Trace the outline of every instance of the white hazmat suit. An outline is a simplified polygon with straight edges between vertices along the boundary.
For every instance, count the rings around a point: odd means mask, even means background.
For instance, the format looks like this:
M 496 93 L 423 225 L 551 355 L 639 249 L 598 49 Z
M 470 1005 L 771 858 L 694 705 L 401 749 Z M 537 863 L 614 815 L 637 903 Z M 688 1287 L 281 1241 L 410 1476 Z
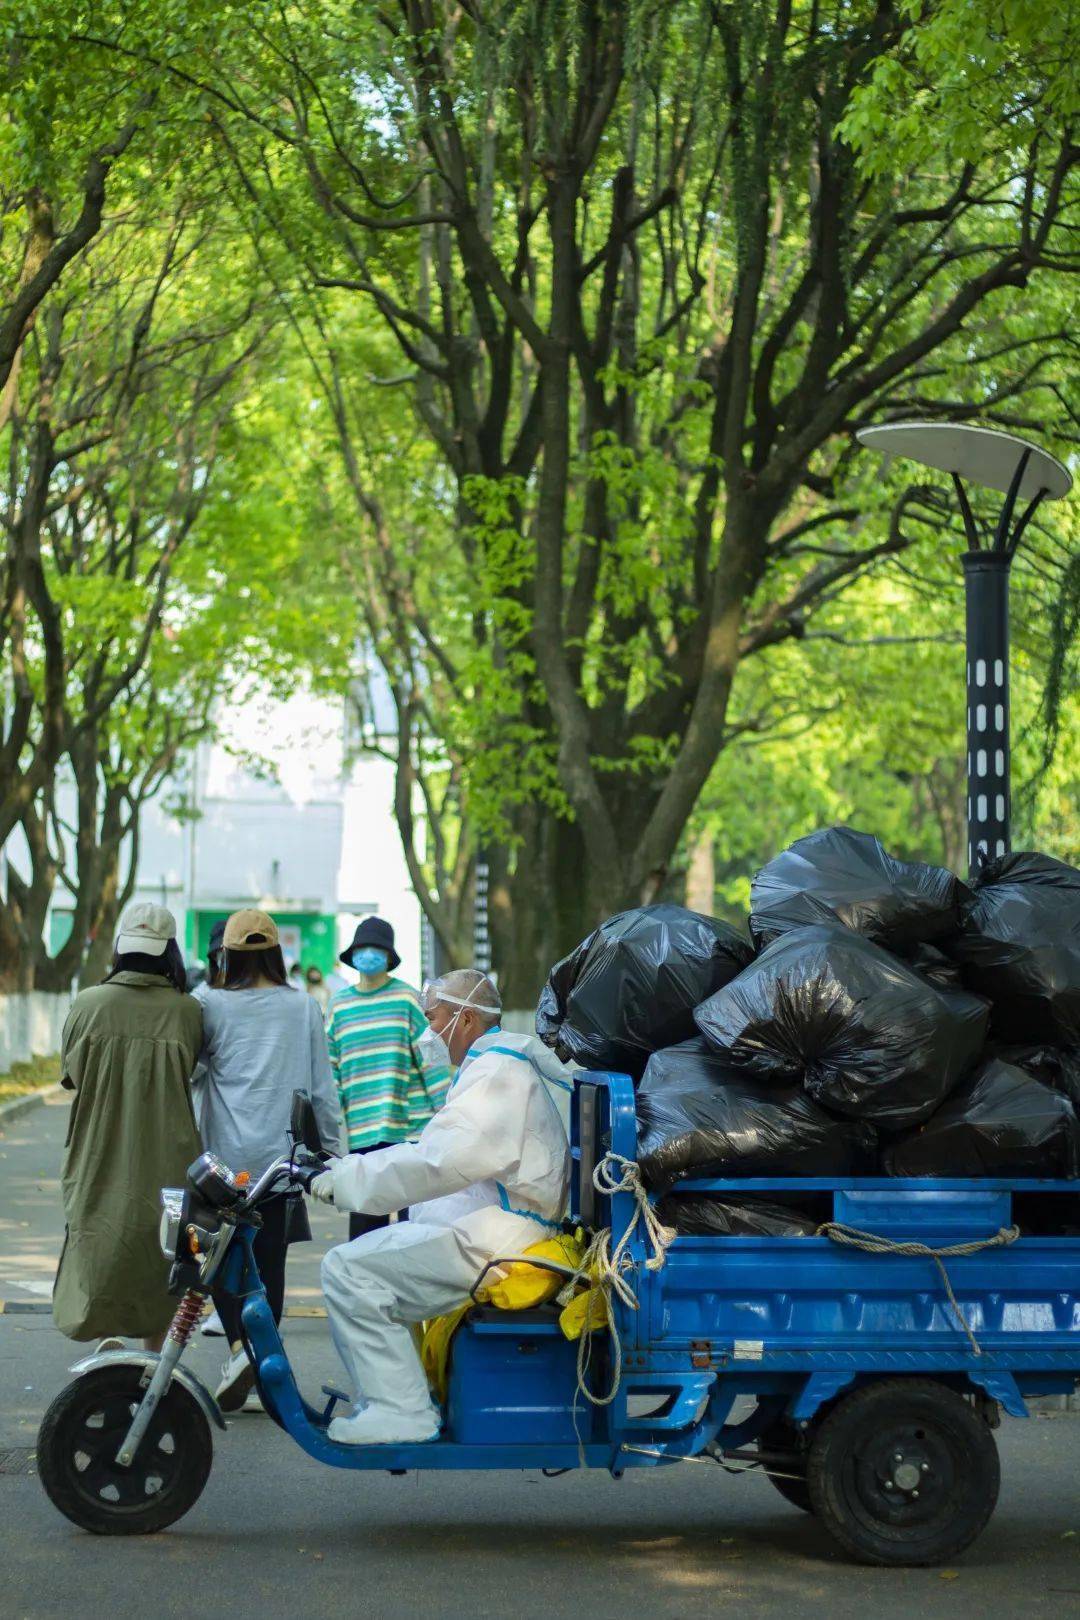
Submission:
M 431 1398 L 410 1326 L 460 1306 L 489 1259 L 519 1254 L 548 1235 L 566 1213 L 571 1157 L 566 1131 L 548 1084 L 566 1086 L 565 1072 L 536 1038 L 509 1034 L 496 1027 L 478 1038 L 463 1061 L 443 1107 L 415 1141 L 339 1160 L 312 1187 L 317 1198 L 331 1194 L 336 1207 L 379 1216 L 409 1206 L 409 1220 L 369 1233 L 329 1251 L 322 1262 L 322 1279 L 332 1336 L 358 1397 L 369 1403 L 373 1425 L 362 1437 L 369 1442 L 433 1438 L 441 1418 Z

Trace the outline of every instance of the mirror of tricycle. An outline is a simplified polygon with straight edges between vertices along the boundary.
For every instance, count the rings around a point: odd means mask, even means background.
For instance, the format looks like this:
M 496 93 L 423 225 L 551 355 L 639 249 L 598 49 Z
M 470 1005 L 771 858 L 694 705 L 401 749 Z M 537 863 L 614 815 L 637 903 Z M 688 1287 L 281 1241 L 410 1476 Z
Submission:
M 293 1092 L 290 1122 L 290 1129 L 295 1142 L 299 1143 L 313 1153 L 321 1154 L 326 1151 L 320 1135 L 311 1098 L 301 1091 L 297 1090 Z

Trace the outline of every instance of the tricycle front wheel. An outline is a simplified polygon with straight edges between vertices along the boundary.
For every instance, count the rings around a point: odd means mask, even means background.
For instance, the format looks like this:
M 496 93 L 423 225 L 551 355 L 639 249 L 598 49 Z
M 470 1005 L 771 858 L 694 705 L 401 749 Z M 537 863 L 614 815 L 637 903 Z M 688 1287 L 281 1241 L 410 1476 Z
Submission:
M 986 1423 L 963 1396 L 932 1379 L 887 1379 L 859 1389 L 837 1402 L 816 1433 L 807 1457 L 807 1487 L 813 1510 L 837 1541 L 861 1563 L 895 1566 L 940 1564 L 972 1544 L 988 1522 L 997 1500 L 1001 1474 L 996 1446 Z
M 212 1437 L 205 1416 L 190 1393 L 174 1381 L 161 1399 L 131 1466 L 122 1467 L 114 1460 L 143 1395 L 141 1366 L 120 1364 L 91 1371 L 67 1386 L 47 1409 L 38 1437 L 37 1460 L 41 1481 L 52 1502 L 71 1522 L 90 1532 L 109 1535 L 144 1534 L 162 1530 L 185 1514 L 203 1492 L 212 1461 Z

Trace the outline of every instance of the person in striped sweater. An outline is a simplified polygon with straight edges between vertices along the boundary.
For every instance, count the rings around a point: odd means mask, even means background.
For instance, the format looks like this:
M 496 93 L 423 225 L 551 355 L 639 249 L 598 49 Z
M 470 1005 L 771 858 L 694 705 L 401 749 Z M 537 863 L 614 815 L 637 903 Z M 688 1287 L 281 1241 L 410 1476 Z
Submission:
M 343 989 L 331 999 L 327 1013 L 327 1042 L 345 1123 L 350 1153 L 365 1153 L 415 1138 L 445 1101 L 450 1082 L 449 1068 L 439 1064 L 426 1066 L 418 1049 L 419 1036 L 428 1028 L 417 991 L 392 974 L 400 962 L 390 924 L 374 916 L 362 920 L 340 960 L 360 974 L 357 984 Z M 349 1217 L 350 1240 L 388 1223 L 388 1216 L 375 1217 L 353 1212 Z

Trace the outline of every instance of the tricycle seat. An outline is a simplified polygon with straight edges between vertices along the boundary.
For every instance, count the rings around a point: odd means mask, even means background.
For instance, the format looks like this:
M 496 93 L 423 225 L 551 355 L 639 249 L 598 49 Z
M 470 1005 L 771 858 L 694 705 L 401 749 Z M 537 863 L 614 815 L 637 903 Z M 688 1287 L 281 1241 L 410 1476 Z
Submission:
M 465 1319 L 468 1324 L 483 1331 L 500 1331 L 517 1334 L 523 1331 L 548 1334 L 560 1332 L 559 1323 L 561 1307 L 551 1301 L 525 1309 L 510 1311 L 491 1305 L 479 1305 L 470 1310 Z

